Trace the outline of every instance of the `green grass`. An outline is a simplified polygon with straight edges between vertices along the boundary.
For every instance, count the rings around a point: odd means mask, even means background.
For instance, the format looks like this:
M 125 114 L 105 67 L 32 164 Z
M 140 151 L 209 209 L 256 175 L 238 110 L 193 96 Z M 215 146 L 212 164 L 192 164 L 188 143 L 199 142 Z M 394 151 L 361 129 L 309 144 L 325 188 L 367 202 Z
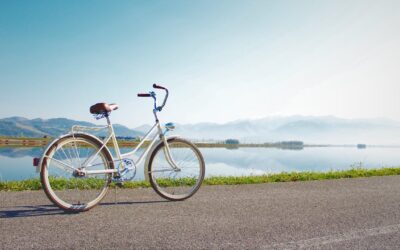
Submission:
M 279 182 L 289 182 L 302 181 L 321 180 L 364 177 L 379 176 L 400 175 L 400 168 L 388 168 L 372 169 L 355 168 L 348 170 L 324 172 L 293 172 L 289 173 L 285 172 L 276 174 L 253 176 L 231 177 L 214 177 L 206 178 L 203 183 L 205 185 L 229 185 L 252 184 Z M 68 189 L 76 186 L 79 189 L 95 189 L 100 188 L 103 184 L 99 179 L 76 179 L 72 180 L 58 179 L 54 181 L 55 189 Z M 29 180 L 0 182 L 0 191 L 12 191 L 35 190 L 41 189 L 41 184 L 39 179 L 27 179 Z M 125 182 L 122 188 L 146 188 L 151 186 L 147 181 L 133 181 L 131 182 Z M 176 181 L 163 180 L 162 185 L 173 186 L 177 184 Z M 188 179 L 183 182 L 187 184 L 192 184 L 192 180 Z M 114 187 L 115 183 L 111 183 L 111 187 Z
M 62 179 L 52 180 L 52 185 L 55 190 L 72 189 L 72 188 L 83 189 L 97 189 L 101 188 L 104 184 L 104 182 L 100 180 L 96 179 L 74 179 L 70 180 Z M 0 191 L 16 191 L 35 190 L 39 190 L 42 188 L 41 184 L 40 179 L 26 179 L 28 180 L 14 181 L 10 181 L 0 182 Z M 146 187 L 150 187 L 150 183 L 143 181 L 134 181 L 130 182 L 124 182 L 124 188 L 133 188 Z M 114 187 L 116 183 L 111 183 L 110 187 Z
M 277 174 L 254 176 L 232 177 L 213 177 L 205 179 L 204 182 L 207 185 L 228 185 L 251 184 L 267 183 L 276 182 L 290 182 L 301 181 L 324 180 L 333 179 L 366 177 L 379 176 L 400 175 L 400 168 L 390 168 L 372 169 L 354 168 L 350 170 L 337 171 L 321 172 L 285 172 Z

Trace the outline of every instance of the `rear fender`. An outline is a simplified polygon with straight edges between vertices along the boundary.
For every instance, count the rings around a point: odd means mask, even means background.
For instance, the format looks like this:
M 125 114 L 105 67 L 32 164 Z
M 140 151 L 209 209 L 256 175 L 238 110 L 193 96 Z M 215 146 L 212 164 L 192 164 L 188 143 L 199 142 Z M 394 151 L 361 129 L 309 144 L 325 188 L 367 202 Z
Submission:
M 38 168 L 41 168 L 42 165 L 46 155 L 45 155 L 51 147 L 52 147 L 56 144 L 58 140 L 69 137 L 77 137 L 81 135 L 89 137 L 93 139 L 99 143 L 102 144 L 104 143 L 98 138 L 97 137 L 87 133 L 81 132 L 78 133 L 70 133 L 62 135 L 58 137 L 51 142 L 49 143 L 47 147 L 43 153 L 42 157 L 40 159 L 39 163 Z M 105 150 L 107 150 L 108 154 L 113 158 L 111 153 L 107 147 L 104 147 Z M 114 163 L 112 162 L 111 161 L 110 168 L 114 169 Z M 41 169 L 40 170 L 41 172 Z

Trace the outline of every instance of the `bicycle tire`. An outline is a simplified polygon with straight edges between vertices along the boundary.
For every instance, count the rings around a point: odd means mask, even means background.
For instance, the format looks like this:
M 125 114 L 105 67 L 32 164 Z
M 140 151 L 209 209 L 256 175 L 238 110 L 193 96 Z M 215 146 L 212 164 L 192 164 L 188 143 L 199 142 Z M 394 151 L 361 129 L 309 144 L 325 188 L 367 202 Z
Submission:
M 163 142 L 156 146 L 154 150 L 153 150 L 149 159 L 148 172 L 148 176 L 152 187 L 158 195 L 166 199 L 173 201 L 179 201 L 184 200 L 194 195 L 199 189 L 204 179 L 205 171 L 205 165 L 203 156 L 197 147 L 192 143 L 186 140 L 179 138 L 169 138 L 167 141 L 173 159 L 180 169 L 179 171 L 173 170 L 166 160 L 164 150 L 165 146 Z M 189 162 L 191 156 L 195 156 L 192 160 L 190 168 L 183 165 Z M 159 176 L 158 173 L 165 173 L 168 172 L 171 178 L 165 178 L 169 176 Z M 182 160 L 179 155 L 183 153 L 187 157 Z M 180 174 L 181 174 L 180 178 L 175 178 Z M 186 172 L 188 176 L 183 175 Z M 156 169 L 163 166 L 164 168 Z M 166 166 L 170 166 L 169 170 Z
M 98 204 L 104 197 L 107 193 L 108 187 L 112 179 L 112 174 L 108 173 L 96 175 L 93 179 L 92 175 L 86 177 L 78 176 L 74 176 L 74 171 L 62 166 L 62 163 L 79 165 L 84 158 L 85 151 L 87 157 L 93 157 L 95 162 L 100 162 L 92 165 L 91 168 L 108 169 L 114 169 L 113 158 L 109 151 L 105 146 L 96 157 L 93 152 L 98 151 L 102 146 L 102 142 L 93 136 L 86 134 L 71 134 L 62 137 L 53 142 L 46 151 L 43 156 L 40 168 L 42 173 L 40 173 L 42 186 L 47 197 L 56 205 L 65 211 L 72 212 L 80 212 L 89 210 Z M 75 198 L 72 196 L 75 194 L 81 197 Z M 90 198 L 83 198 L 84 195 Z

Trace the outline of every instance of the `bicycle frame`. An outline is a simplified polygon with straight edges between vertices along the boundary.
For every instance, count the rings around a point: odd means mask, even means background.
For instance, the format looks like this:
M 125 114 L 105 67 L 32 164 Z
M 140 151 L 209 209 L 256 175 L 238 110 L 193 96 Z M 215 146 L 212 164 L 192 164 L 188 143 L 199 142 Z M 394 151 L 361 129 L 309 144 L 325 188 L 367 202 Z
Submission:
M 141 164 L 143 160 L 148 154 L 153 147 L 154 144 L 159 140 L 165 143 L 165 152 L 166 159 L 173 169 L 179 171 L 179 167 L 175 163 L 170 152 L 170 151 L 165 134 L 168 130 L 163 131 L 159 121 L 157 118 L 156 122 L 136 147 L 132 151 L 122 154 L 121 154 L 115 133 L 112 125 L 108 116 L 106 117 L 107 121 L 108 135 L 103 141 L 103 143 L 99 150 L 89 157 L 87 161 L 83 163 L 79 171 L 85 175 L 107 173 L 121 173 L 121 170 L 127 169 L 128 171 L 134 169 L 137 165 Z M 139 149 L 146 142 L 148 138 L 151 138 L 150 143 L 144 151 L 139 157 L 136 161 L 132 160 L 134 166 L 130 167 L 124 167 L 120 169 L 120 163 L 117 168 L 113 169 L 101 170 L 86 170 L 86 168 L 90 168 L 92 163 L 104 147 L 107 147 L 107 144 L 111 141 L 114 147 L 116 155 L 116 158 L 112 157 L 114 162 L 120 161 L 122 164 L 124 159 L 129 158 L 129 156 L 136 154 Z M 74 128 L 80 128 L 80 126 L 75 126 L 71 129 L 73 134 Z M 158 132 L 151 137 L 154 131 Z M 75 170 L 77 168 L 69 167 Z

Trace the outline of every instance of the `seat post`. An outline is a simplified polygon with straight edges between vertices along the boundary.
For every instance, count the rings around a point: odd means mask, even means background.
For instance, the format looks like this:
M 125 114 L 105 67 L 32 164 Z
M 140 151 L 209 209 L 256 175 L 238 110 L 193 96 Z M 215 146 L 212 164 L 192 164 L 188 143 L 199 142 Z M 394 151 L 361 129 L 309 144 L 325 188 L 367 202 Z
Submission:
M 105 116 L 107 121 L 107 123 L 110 127 L 111 123 L 109 116 L 107 116 L 109 115 Z

